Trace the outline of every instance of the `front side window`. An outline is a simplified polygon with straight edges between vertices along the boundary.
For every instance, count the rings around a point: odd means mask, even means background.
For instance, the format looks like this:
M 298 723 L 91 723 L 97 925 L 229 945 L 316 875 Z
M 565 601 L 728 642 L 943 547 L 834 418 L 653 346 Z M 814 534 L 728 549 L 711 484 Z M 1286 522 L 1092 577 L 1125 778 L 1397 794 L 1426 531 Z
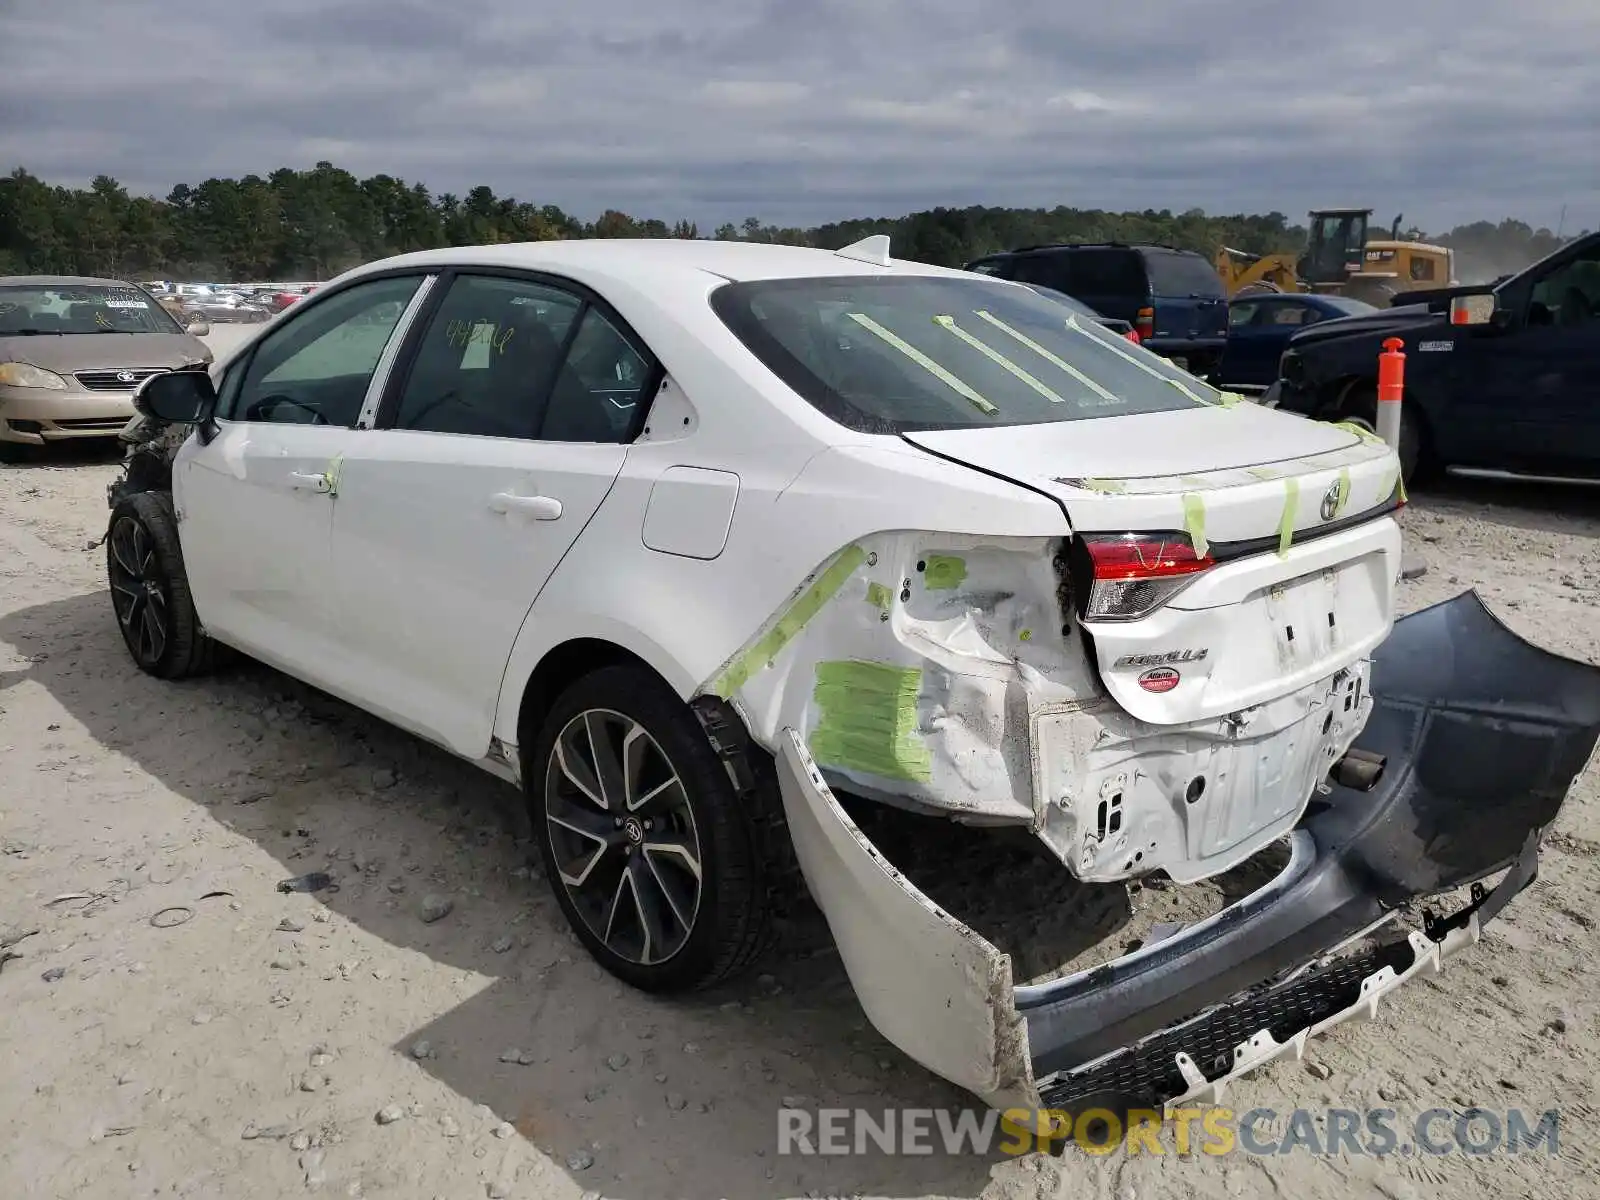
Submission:
M 251 354 L 249 365 L 237 391 L 220 398 L 219 417 L 254 422 L 326 424 L 354 427 L 377 364 L 405 309 L 421 282 L 420 275 L 382 278 L 359 283 L 302 310 L 266 336 Z
M 917 430 L 1031 424 L 1193 408 L 1220 401 L 1219 394 L 1186 372 L 1030 290 L 990 280 L 900 275 L 751 281 L 724 285 L 712 294 L 712 308 L 736 336 L 787 385 L 834 420 L 865 433 L 897 433 Z
M 142 288 L 129 284 L 86 284 L 0 285 L 0 336 L 39 334 L 118 334 L 141 333 L 182 334 L 184 329 Z
M 1600 245 L 1550 270 L 1533 288 L 1529 316 L 1529 323 L 1568 326 L 1585 324 L 1600 317 Z

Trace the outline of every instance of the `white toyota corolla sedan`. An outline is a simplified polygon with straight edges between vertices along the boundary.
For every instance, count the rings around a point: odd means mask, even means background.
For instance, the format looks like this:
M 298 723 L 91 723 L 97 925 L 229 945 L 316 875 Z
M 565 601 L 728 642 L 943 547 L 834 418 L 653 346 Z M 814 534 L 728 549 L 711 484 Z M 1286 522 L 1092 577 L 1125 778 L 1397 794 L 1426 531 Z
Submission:
M 878 236 L 838 251 L 721 242 L 601 240 L 453 248 L 376 261 L 322 287 L 209 371 L 162 374 L 142 387 L 127 477 L 113 492 L 107 556 L 116 618 L 140 668 L 169 679 L 203 670 L 220 646 L 263 660 L 522 786 L 548 874 L 571 926 L 608 971 L 651 991 L 703 987 L 745 966 L 763 945 L 777 860 L 795 855 L 870 1018 L 909 1055 L 995 1104 L 1068 1105 L 1113 1089 L 1162 1100 L 1203 1093 L 1356 1010 L 1465 941 L 1530 877 L 1544 810 L 1486 797 L 1481 771 L 1464 798 L 1420 789 L 1404 763 L 1426 752 L 1426 733 L 1388 734 L 1373 666 L 1392 645 L 1403 495 L 1395 454 L 1368 434 L 1243 404 L 1026 286 L 894 259 Z M 932 901 L 867 839 L 838 796 L 971 825 L 1020 827 L 1060 863 L 1064 887 L 1113 886 L 1157 872 L 1181 885 L 1214 877 L 1283 839 L 1292 847 L 1282 874 L 1220 915 L 1075 975 L 1014 981 L 1011 956 Z M 1414 618 L 1433 652 L 1538 656 L 1464 599 Z M 1508 870 L 1459 922 L 1373 940 L 1403 900 L 1469 883 Z M 1577 731 L 1541 785 L 1559 807 L 1586 730 Z M 1419 824 L 1477 820 L 1471 838 L 1416 837 Z M 1419 693 L 1395 701 L 1395 713 L 1455 700 Z

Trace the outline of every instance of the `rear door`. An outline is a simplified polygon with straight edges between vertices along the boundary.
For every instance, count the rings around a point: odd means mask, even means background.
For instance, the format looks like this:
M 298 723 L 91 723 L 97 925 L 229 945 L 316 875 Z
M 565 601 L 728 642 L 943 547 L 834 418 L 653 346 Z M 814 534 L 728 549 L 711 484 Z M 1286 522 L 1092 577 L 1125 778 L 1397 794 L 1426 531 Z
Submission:
M 1155 339 L 1215 340 L 1219 343 L 1228 335 L 1228 304 L 1222 280 L 1212 265 L 1196 254 L 1159 248 L 1145 248 L 1139 252 L 1144 259 L 1155 315 Z
M 1262 391 L 1278 378 L 1279 363 L 1291 337 L 1300 329 L 1321 319 L 1322 313 L 1299 298 L 1287 296 L 1263 296 L 1233 302 L 1229 307 L 1229 326 L 1220 377 L 1225 386 Z
M 486 754 L 505 664 L 520 627 L 539 591 L 604 500 L 621 469 L 658 371 L 636 336 L 598 298 L 562 281 L 520 273 L 462 272 L 439 283 L 439 302 L 423 320 L 384 403 L 376 431 L 353 448 L 341 468 L 330 575 L 344 647 L 363 663 L 373 707 L 391 720 L 471 757 Z

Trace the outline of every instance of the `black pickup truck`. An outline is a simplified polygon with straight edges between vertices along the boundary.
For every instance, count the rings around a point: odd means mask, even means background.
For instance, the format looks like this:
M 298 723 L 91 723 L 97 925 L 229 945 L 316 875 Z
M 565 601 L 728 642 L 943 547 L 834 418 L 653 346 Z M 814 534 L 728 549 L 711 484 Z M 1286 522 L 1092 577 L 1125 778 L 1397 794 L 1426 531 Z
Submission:
M 1316 324 L 1293 337 L 1280 362 L 1280 377 L 1262 399 L 1262 403 L 1321 420 L 1350 420 L 1374 429 L 1378 358 L 1385 339 L 1400 337 L 1406 356 L 1400 457 L 1408 480 L 1417 472 L 1446 467 L 1477 474 L 1600 480 L 1600 235 L 1580 238 L 1519 273 L 1488 285 L 1404 293 L 1390 309 Z

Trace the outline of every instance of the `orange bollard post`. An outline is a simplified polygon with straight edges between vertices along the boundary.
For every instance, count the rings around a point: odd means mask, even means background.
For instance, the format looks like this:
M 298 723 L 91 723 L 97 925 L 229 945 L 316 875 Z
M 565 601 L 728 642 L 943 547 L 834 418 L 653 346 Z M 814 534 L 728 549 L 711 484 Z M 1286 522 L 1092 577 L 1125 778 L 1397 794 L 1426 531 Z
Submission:
M 1376 432 L 1397 454 L 1400 448 L 1401 410 L 1400 406 L 1403 398 L 1405 357 L 1403 339 L 1393 336 L 1384 341 L 1378 364 Z

